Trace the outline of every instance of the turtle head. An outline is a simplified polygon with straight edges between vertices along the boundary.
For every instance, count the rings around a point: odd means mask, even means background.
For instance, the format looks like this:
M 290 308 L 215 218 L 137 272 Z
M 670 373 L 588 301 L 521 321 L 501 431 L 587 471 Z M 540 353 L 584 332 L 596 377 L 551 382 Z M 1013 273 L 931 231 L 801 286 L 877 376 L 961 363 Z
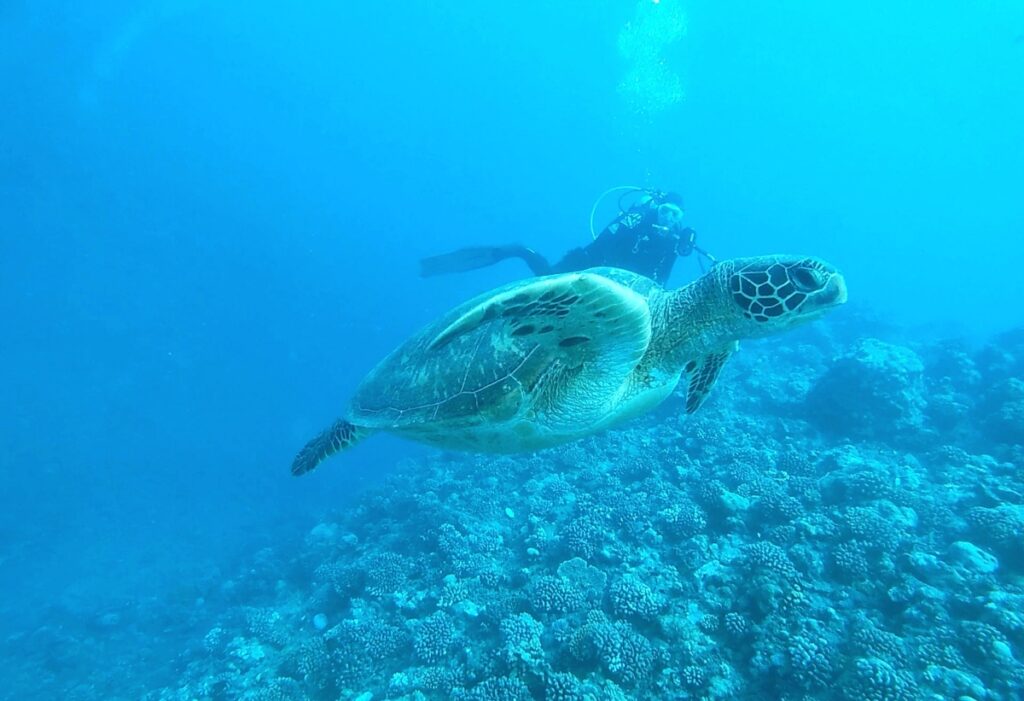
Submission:
M 847 292 L 844 277 L 836 268 L 818 258 L 777 255 L 725 261 L 710 273 L 719 275 L 726 291 L 731 309 L 742 317 L 743 336 L 761 336 L 781 331 L 822 316 L 830 310 L 846 302 Z

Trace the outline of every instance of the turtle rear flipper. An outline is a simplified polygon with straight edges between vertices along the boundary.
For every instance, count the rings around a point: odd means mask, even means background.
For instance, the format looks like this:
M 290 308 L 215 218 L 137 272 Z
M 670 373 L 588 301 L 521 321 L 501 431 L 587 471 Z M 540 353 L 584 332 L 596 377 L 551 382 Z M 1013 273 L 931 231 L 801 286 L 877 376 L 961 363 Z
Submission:
M 348 421 L 342 419 L 337 421 L 329 428 L 308 442 L 298 453 L 292 463 L 291 471 L 294 476 L 300 476 L 315 469 L 321 462 L 334 454 L 350 447 L 373 431 L 355 425 Z

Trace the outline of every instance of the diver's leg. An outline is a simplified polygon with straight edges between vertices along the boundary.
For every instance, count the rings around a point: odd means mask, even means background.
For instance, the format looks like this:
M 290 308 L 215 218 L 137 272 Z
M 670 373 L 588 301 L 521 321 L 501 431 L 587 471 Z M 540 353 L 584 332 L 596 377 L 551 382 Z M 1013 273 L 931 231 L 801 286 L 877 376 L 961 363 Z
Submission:
M 534 275 L 539 276 L 547 275 L 554 272 L 551 265 L 546 258 L 534 250 L 522 245 L 517 244 L 502 247 L 503 257 L 517 257 L 524 261 Z
M 594 266 L 594 264 L 585 248 L 574 248 L 567 252 L 563 258 L 549 268 L 552 273 L 574 272 L 586 269 Z

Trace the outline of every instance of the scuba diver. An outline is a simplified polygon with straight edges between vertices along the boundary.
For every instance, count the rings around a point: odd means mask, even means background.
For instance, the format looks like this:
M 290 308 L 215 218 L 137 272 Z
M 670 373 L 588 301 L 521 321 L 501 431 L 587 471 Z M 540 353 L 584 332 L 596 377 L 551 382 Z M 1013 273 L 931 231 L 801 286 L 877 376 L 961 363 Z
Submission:
M 426 277 L 467 271 L 489 266 L 510 258 L 518 258 L 524 261 L 534 275 L 538 276 L 604 266 L 623 268 L 648 277 L 663 285 L 667 282 L 677 258 L 688 256 L 695 251 L 714 265 L 716 259 L 696 244 L 696 231 L 682 224 L 683 211 L 681 195 L 629 186 L 613 188 L 602 195 L 592 208 L 590 222 L 593 241 L 586 246 L 572 249 L 558 262 L 551 264 L 544 256 L 522 244 L 466 248 L 421 260 L 421 276 Z M 594 233 L 593 219 L 598 206 L 605 196 L 618 190 L 627 190 L 619 199 L 620 214 L 598 234 Z M 638 192 L 643 194 L 628 210 L 623 211 L 622 200 L 625 195 Z

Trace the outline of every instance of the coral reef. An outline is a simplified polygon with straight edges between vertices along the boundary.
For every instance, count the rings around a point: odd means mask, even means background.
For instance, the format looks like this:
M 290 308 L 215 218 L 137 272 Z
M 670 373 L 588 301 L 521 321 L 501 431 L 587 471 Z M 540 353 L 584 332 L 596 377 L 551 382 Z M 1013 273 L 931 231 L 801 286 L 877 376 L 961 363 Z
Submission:
M 754 344 L 736 357 L 702 412 L 683 420 L 678 401 L 642 422 L 553 451 L 522 457 L 433 456 L 401 464 L 380 487 L 361 496 L 358 507 L 325 517 L 302 543 L 284 544 L 238 576 L 217 610 L 194 624 L 172 682 L 133 694 L 147 701 L 239 699 L 477 700 L 762 699 L 841 701 L 935 699 L 1007 701 L 1024 697 L 1024 494 L 1020 335 L 1009 334 L 978 350 L 947 342 L 912 347 L 875 339 L 842 340 L 841 334 L 809 333 L 788 341 Z
M 837 433 L 858 438 L 873 439 L 890 443 L 924 428 L 923 415 L 928 402 L 925 396 L 924 364 L 920 357 L 910 348 L 870 338 L 859 341 L 855 347 L 839 356 L 826 372 L 814 384 L 807 397 L 807 408 L 816 423 Z

